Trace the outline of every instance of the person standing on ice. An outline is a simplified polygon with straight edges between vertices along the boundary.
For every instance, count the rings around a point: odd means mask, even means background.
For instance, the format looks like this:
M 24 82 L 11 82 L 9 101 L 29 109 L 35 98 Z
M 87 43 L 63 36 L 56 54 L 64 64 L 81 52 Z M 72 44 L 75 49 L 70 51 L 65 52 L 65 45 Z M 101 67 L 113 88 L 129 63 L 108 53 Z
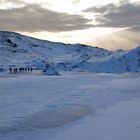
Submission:
M 16 73 L 16 69 L 14 67 L 14 73 Z
M 19 72 L 21 73 L 22 72 L 22 68 L 19 68 Z
M 17 73 L 18 72 L 16 67 L 15 69 L 15 73 Z
M 11 73 L 12 73 L 12 69 L 11 66 L 9 70 L 10 72 Z

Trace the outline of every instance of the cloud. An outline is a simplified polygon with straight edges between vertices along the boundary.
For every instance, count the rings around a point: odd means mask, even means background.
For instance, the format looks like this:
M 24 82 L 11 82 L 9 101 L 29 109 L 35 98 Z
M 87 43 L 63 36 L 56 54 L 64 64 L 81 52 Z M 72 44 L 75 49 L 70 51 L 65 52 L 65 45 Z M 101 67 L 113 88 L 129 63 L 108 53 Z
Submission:
M 2 10 L 1 8 L 0 13 L 0 29 L 5 30 L 23 31 L 28 32 L 48 31 L 52 32 L 69 31 L 75 30 L 84 29 L 92 27 L 92 25 L 87 23 L 91 21 L 91 20 L 85 18 L 79 15 L 72 15 L 65 13 L 60 13 L 49 10 L 40 6 L 41 5 L 33 4 L 29 4 L 31 5 L 27 5 L 21 8 L 17 8 Z
M 21 4 L 26 3 L 22 0 L 0 0 L 0 3 L 10 3 L 8 2 L 15 4 Z
M 99 27 L 110 27 L 123 28 L 127 27 L 136 26 L 140 25 L 140 3 L 134 3 L 124 2 L 120 2 L 120 4 L 118 5 L 110 4 L 100 7 L 92 7 L 85 10 L 83 11 L 86 12 L 91 12 L 96 13 L 96 20 L 99 24 L 96 25 Z
M 110 11 L 116 6 L 113 4 L 108 4 L 108 5 L 100 7 L 92 7 L 88 8 L 85 10 L 84 11 L 84 12 L 88 12 L 99 13 L 101 14 L 102 12 L 102 14 L 108 11 L 109 9 Z
M 134 25 L 136 26 L 132 26 L 127 29 L 126 30 L 134 32 L 139 32 L 140 34 L 140 25 Z
M 126 1 L 122 0 L 119 4 L 115 5 L 116 4 L 109 4 L 104 6 L 96 7 L 95 6 L 93 7 L 88 8 L 83 12 L 90 13 L 94 13 L 96 16 L 96 20 L 97 24 L 93 26 L 100 27 L 117 28 L 121 28 L 122 30 L 107 35 L 98 40 L 97 44 L 100 46 L 104 46 L 113 50 L 115 50 L 121 48 L 126 49 L 133 48 L 139 45 L 140 43 L 140 37 L 139 39 L 140 33 L 140 4 L 139 2 L 135 3 L 131 3 L 128 1 Z

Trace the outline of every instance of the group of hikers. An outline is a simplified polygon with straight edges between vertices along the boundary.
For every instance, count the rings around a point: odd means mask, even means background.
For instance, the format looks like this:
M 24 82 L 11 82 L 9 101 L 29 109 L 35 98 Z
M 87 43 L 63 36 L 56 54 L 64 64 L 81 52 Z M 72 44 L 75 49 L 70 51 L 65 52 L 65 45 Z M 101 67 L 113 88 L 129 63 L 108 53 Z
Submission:
M 32 72 L 33 70 L 33 68 L 27 67 L 29 68 L 25 67 L 15 68 L 10 67 L 9 69 L 10 73 L 16 73 L 20 72 L 18 73 L 25 72 Z

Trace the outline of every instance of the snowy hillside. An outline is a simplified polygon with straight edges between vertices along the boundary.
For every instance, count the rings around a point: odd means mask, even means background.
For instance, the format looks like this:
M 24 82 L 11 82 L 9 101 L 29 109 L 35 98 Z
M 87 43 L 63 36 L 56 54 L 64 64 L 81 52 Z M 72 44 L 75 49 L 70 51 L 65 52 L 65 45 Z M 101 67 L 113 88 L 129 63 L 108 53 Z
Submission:
M 134 49 L 129 51 L 119 52 L 115 52 L 109 56 L 106 57 L 98 61 L 94 62 L 91 61 L 91 62 L 82 63 L 78 68 L 82 69 L 83 70 L 98 72 L 104 72 L 113 73 L 117 73 L 134 72 L 140 72 L 140 47 L 138 47 Z
M 52 42 L 33 38 L 18 34 L 19 33 L 7 32 L 0 32 L 0 68 L 3 69 L 7 69 L 12 66 L 20 67 L 21 66 L 31 66 L 35 68 L 38 68 L 45 69 L 46 65 L 46 64 L 50 64 L 52 68 L 58 71 L 66 71 L 64 70 L 71 71 L 69 70 L 79 71 L 106 72 L 116 73 L 140 71 L 140 49 L 139 47 L 133 50 L 125 52 L 123 51 L 112 52 L 108 50 L 96 47 L 86 46 L 88 45 L 76 44 L 72 44 L 56 43 Z

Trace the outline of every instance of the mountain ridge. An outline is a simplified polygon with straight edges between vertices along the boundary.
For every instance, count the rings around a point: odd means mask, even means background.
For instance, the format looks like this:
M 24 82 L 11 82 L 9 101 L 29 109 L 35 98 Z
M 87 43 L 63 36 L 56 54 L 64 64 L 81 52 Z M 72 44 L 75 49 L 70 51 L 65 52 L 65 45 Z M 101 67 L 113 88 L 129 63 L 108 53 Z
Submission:
M 27 66 L 31 66 L 37 69 L 44 69 L 46 68 L 46 64 L 50 64 L 50 66 L 54 69 L 58 71 L 78 71 L 101 72 L 114 73 L 135 72 L 139 72 L 140 70 L 140 47 L 138 47 L 134 49 L 125 51 L 123 50 L 119 50 L 115 51 L 115 52 L 93 46 L 90 46 L 82 44 L 76 43 L 78 44 L 67 44 L 59 42 L 53 42 L 45 40 L 35 39 L 37 38 L 30 37 L 13 32 L 4 31 L 0 31 L 0 67 L 4 69 L 7 69 L 12 66 L 14 67 Z

